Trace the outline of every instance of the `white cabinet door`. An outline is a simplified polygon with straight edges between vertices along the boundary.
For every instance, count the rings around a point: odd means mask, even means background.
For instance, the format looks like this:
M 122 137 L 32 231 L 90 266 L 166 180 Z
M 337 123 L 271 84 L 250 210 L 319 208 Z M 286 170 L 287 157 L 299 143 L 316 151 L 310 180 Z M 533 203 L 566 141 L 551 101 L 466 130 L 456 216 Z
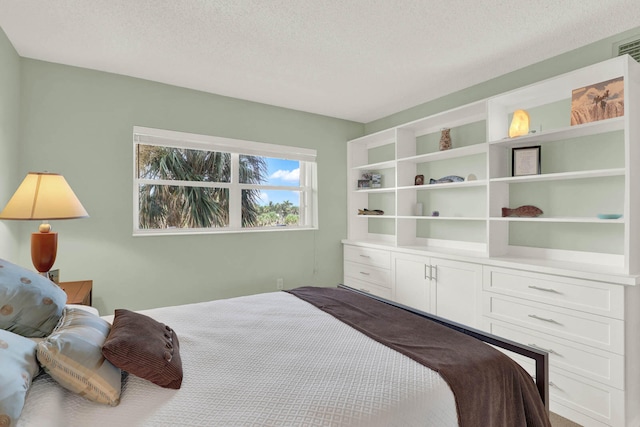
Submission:
M 478 327 L 481 316 L 482 304 L 481 296 L 482 288 L 482 266 L 478 264 L 398 253 L 392 253 L 392 263 L 393 297 L 395 301 L 444 318 L 473 327 Z
M 482 266 L 478 264 L 435 258 L 431 258 L 432 272 L 432 306 L 435 306 L 435 315 L 472 327 L 478 327 L 482 311 Z
M 429 257 L 424 257 L 412 255 L 392 253 L 392 263 L 393 297 L 396 302 L 428 312 L 432 312 L 431 308 L 430 299 L 429 261 Z

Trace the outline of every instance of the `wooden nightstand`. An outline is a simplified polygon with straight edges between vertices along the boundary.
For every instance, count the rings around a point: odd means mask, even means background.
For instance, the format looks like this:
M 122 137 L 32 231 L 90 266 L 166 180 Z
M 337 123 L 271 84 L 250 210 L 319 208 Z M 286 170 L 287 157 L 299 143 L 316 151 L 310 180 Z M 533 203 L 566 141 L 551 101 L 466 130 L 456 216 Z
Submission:
M 92 304 L 92 280 L 83 280 L 85 281 L 62 282 L 58 285 L 63 289 L 67 295 L 67 304 L 77 304 L 91 306 Z

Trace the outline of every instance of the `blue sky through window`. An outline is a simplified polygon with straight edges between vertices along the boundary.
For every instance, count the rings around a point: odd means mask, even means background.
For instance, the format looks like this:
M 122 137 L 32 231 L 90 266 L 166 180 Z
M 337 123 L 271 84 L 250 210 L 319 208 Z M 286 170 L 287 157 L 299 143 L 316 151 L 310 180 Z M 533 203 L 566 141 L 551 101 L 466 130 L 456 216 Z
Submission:
M 267 185 L 290 186 L 299 186 L 299 161 L 295 160 L 290 160 L 270 158 L 265 158 L 268 165 L 268 180 L 263 184 Z M 266 190 L 261 193 L 261 204 L 266 205 L 270 202 L 277 203 L 281 203 L 286 200 L 290 202 L 295 206 L 299 206 L 299 193 L 294 191 L 272 190 Z

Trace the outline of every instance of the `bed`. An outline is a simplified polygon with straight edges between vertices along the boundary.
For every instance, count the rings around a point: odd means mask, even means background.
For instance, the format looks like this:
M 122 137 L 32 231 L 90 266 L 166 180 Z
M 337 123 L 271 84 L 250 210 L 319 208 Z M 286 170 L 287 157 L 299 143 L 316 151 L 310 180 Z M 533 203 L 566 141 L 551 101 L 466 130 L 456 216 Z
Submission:
M 455 394 L 449 383 L 451 379 L 418 361 L 421 348 L 428 348 L 439 339 L 432 338 L 424 345 L 407 338 L 405 332 L 413 330 L 421 334 L 427 322 L 439 326 L 440 319 L 428 319 L 345 288 L 306 288 L 149 310 L 138 313 L 166 325 L 179 337 L 179 354 L 184 373 L 179 389 L 161 387 L 137 376 L 122 371 L 121 390 L 116 406 L 95 403 L 62 387 L 48 373 L 41 373 L 33 379 L 17 426 L 204 426 L 427 426 L 516 425 L 549 426 L 544 385 L 538 390 L 529 376 L 514 362 L 509 368 L 508 380 L 490 378 L 494 388 L 487 388 L 478 382 L 496 369 L 469 368 Z M 476 408 L 471 418 L 462 416 L 459 398 L 462 393 Z M 389 316 L 407 316 L 408 323 L 395 330 Z M 545 354 L 524 348 L 525 353 L 539 359 L 544 374 Z M 386 324 L 386 330 L 376 332 L 374 323 Z M 518 350 L 514 343 L 505 343 L 510 350 Z M 453 334 L 477 341 L 463 334 L 449 330 Z M 341 310 L 347 316 L 339 320 Z M 502 355 L 485 344 L 480 345 Z M 486 394 L 496 394 L 487 401 Z M 460 324 L 453 329 L 464 330 Z M 502 391 L 496 393 L 496 383 Z M 473 335 L 479 331 L 465 331 Z

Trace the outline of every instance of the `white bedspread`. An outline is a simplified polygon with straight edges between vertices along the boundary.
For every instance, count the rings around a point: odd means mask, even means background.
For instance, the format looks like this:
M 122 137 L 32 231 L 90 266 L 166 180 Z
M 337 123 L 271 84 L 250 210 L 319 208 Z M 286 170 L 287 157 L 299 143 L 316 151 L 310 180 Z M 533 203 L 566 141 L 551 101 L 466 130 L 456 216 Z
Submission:
M 90 402 L 63 389 L 44 373 L 34 380 L 18 427 L 165 426 L 456 426 L 457 422 L 453 395 L 448 386 L 437 373 L 376 342 L 295 296 L 280 292 L 216 301 L 148 310 L 144 313 L 172 327 L 179 336 L 184 378 L 181 390 L 164 389 L 132 375 L 124 380 L 120 406 L 110 407 Z

